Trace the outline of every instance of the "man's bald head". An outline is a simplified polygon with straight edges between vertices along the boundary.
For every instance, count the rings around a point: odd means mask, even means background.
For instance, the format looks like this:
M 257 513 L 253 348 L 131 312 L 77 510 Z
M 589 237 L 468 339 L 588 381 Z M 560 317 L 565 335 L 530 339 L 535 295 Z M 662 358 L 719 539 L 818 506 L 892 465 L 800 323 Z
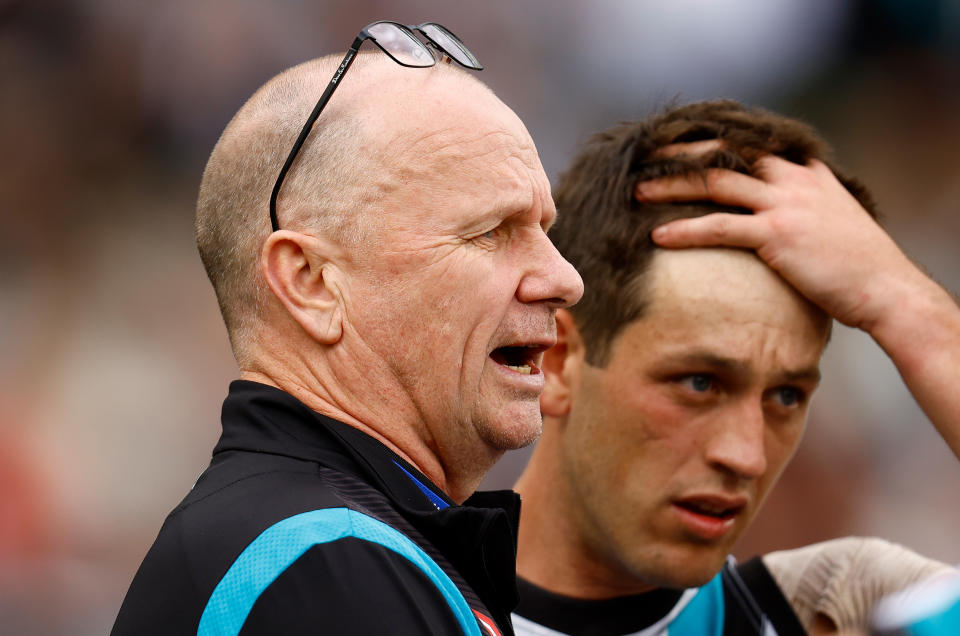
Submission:
M 196 230 L 198 249 L 216 293 L 237 360 L 243 367 L 250 362 L 250 340 L 258 331 L 264 306 L 273 302 L 259 268 L 261 246 L 271 231 L 269 220 L 269 197 L 281 167 L 307 117 L 342 59 L 339 54 L 313 60 L 292 68 L 271 79 L 244 104 L 225 129 L 213 151 L 204 172 L 197 205 Z M 420 85 L 430 80 L 436 86 L 462 82 L 483 86 L 469 75 L 445 64 L 426 69 L 404 69 L 377 52 L 358 55 L 346 79 L 314 126 L 284 182 L 276 205 L 281 228 L 319 236 L 349 248 L 362 243 L 377 215 L 367 213 L 375 210 L 383 192 L 371 187 L 370 176 L 382 170 L 390 154 L 383 152 L 390 140 L 383 134 L 392 124 L 399 132 L 405 112 L 396 106 L 397 101 L 409 105 Z

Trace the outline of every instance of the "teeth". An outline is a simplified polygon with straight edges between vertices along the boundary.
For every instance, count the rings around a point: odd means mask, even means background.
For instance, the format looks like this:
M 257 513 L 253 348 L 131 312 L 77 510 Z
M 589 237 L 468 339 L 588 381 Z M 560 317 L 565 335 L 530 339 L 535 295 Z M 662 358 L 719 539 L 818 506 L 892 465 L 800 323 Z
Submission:
M 508 368 L 516 372 L 521 374 L 528 375 L 531 373 L 531 367 L 528 365 L 517 366 L 511 365 L 504 365 Z

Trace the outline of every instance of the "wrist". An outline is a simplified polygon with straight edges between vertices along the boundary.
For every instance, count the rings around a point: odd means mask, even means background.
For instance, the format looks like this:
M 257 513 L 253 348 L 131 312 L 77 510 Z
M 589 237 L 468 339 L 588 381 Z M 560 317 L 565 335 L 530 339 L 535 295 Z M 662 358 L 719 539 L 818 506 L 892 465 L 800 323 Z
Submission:
M 914 363 L 922 364 L 929 354 L 935 353 L 946 347 L 956 347 L 960 341 L 960 308 L 948 292 L 915 267 L 916 276 L 878 282 L 885 287 L 872 317 L 864 321 L 861 328 L 869 333 L 903 371 L 902 365 Z

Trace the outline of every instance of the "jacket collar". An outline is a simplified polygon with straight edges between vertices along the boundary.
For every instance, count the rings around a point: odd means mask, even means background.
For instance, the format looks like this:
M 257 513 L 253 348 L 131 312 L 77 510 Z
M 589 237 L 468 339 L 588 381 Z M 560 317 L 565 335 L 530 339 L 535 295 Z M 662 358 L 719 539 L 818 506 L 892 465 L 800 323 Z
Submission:
M 387 496 L 399 512 L 440 549 L 473 587 L 500 625 L 509 625 L 509 613 L 518 601 L 515 578 L 516 535 L 520 508 L 519 496 L 511 491 L 477 492 L 460 506 L 456 504 L 417 469 L 377 440 L 348 425 L 315 412 L 291 395 L 272 386 L 244 380 L 233 381 L 222 409 L 223 433 L 212 454 L 233 450 L 281 455 L 316 462 L 355 476 L 365 481 Z
M 242 450 L 286 456 L 320 463 L 353 475 L 369 483 L 388 496 L 395 505 L 403 511 L 426 512 L 453 505 L 452 501 L 422 473 L 379 441 L 348 425 L 313 411 L 293 396 L 272 386 L 244 380 L 231 382 L 229 394 L 222 407 L 223 435 L 214 450 L 214 455 L 227 450 Z

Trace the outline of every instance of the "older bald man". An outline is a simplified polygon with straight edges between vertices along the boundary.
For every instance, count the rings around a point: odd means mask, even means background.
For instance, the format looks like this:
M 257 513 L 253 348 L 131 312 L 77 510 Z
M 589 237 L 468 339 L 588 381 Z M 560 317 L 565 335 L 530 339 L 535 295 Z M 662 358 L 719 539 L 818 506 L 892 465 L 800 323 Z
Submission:
M 512 492 L 469 496 L 503 451 L 528 444 L 540 434 L 541 354 L 555 342 L 555 311 L 580 299 L 582 281 L 545 235 L 555 216 L 549 185 L 532 141 L 518 117 L 477 80 L 452 65 L 432 63 L 447 56 L 472 69 L 480 65 L 452 34 L 433 24 L 414 29 L 383 22 L 367 26 L 347 55 L 318 59 L 281 73 L 256 92 L 227 126 L 206 166 L 197 207 L 197 244 L 218 298 L 240 372 L 223 406 L 223 433 L 209 467 L 183 502 L 170 514 L 132 584 L 112 633 L 295 634 L 512 634 L 508 613 L 515 599 L 513 554 L 518 503 Z M 383 50 L 357 56 L 356 49 L 369 38 Z

